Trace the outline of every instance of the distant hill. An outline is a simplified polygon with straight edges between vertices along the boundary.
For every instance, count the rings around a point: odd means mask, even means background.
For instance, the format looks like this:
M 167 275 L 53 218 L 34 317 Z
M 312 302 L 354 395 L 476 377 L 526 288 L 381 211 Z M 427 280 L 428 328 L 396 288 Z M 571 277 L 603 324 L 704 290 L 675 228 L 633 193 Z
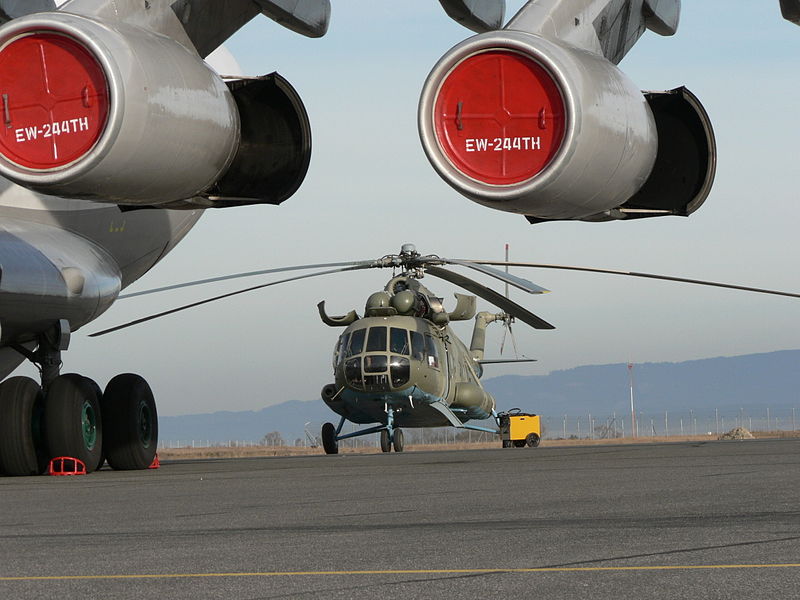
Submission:
M 696 360 L 677 363 L 652 363 L 636 364 L 633 370 L 636 411 L 649 419 L 658 418 L 663 425 L 665 412 L 673 413 L 671 429 L 684 417 L 688 428 L 689 412 L 700 421 L 698 427 L 709 430 L 709 419 L 723 417 L 732 427 L 734 418 L 741 417 L 763 421 L 769 407 L 771 419 L 780 418 L 779 426 L 785 427 L 790 423 L 792 408 L 800 409 L 800 349 L 767 353 Z M 499 411 L 516 407 L 548 417 L 551 428 L 560 429 L 564 414 L 573 417 L 591 415 L 604 420 L 615 412 L 621 419 L 630 415 L 630 393 L 627 364 L 617 364 L 579 367 L 539 376 L 507 375 L 484 380 L 487 390 L 496 397 Z M 279 431 L 288 444 L 304 436 L 305 422 L 313 436 L 324 421 L 336 422 L 336 417 L 319 399 L 310 401 L 291 401 L 267 407 L 259 411 L 221 412 L 160 418 L 160 436 L 161 440 L 212 442 L 232 440 L 259 441 L 268 432 Z
M 651 363 L 635 364 L 633 368 L 634 396 L 637 409 L 646 413 L 677 411 L 739 408 L 754 409 L 769 407 L 783 409 L 800 406 L 800 349 L 759 354 L 704 359 L 675 363 Z M 501 409 L 517 406 L 526 410 L 551 415 L 568 414 L 572 415 L 590 412 L 601 414 L 630 412 L 630 390 L 627 364 L 588 366 L 553 372 L 544 376 L 501 376 L 485 381 L 486 388 L 495 396 Z

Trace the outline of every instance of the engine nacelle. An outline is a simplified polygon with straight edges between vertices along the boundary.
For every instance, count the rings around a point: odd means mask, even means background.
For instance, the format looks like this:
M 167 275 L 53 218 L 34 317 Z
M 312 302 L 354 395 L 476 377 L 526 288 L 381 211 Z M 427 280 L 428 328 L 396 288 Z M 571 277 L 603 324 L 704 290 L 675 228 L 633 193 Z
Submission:
M 268 81 L 255 91 L 231 89 L 204 61 L 173 39 L 137 27 L 58 12 L 22 17 L 0 28 L 0 90 L 5 128 L 0 128 L 0 175 L 40 193 L 132 205 L 167 205 L 198 196 L 212 197 L 205 205 L 224 205 L 232 196 L 237 203 L 280 202 L 297 189 L 307 170 L 310 151 L 310 131 L 303 105 L 283 79 Z M 250 130 L 289 116 L 290 139 L 300 138 L 290 159 L 265 160 L 256 171 L 254 183 L 246 179 L 232 183 L 224 177 L 234 166 L 237 174 L 252 161 L 252 152 L 262 150 L 263 133 Z M 278 171 L 281 183 L 263 191 L 263 178 Z M 259 101 L 276 105 L 259 107 Z M 286 157 L 286 147 L 276 153 Z M 242 122 L 250 121 L 244 132 Z
M 661 160 L 657 124 L 648 100 L 618 68 L 602 56 L 532 34 L 505 29 L 475 36 L 454 47 L 435 66 L 424 85 L 419 108 L 419 126 L 422 143 L 430 162 L 445 181 L 468 198 L 492 208 L 528 215 L 533 220 L 625 218 L 624 205 L 642 189 L 659 164 L 662 172 L 676 166 Z M 678 209 L 639 209 L 637 215 L 686 214 L 701 204 L 710 187 L 715 165 L 713 158 L 694 168 L 700 183 L 689 186 L 692 198 L 669 201 L 682 207 Z M 694 146 L 689 154 L 707 159 L 714 150 L 713 131 L 698 101 L 699 111 L 689 115 L 693 134 L 681 141 Z

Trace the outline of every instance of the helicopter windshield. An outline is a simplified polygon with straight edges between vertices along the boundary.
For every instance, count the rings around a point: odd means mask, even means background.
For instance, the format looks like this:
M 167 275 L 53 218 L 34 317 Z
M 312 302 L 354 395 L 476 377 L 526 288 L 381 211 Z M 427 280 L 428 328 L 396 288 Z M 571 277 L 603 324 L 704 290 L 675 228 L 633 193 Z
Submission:
M 360 329 L 352 332 L 346 356 L 351 356 L 360 354 L 362 351 L 366 333 L 366 329 Z
M 409 353 L 408 330 L 392 327 L 390 331 L 390 352 L 398 354 L 408 355 Z
M 387 343 L 387 334 L 386 327 L 381 326 L 379 327 L 371 327 L 369 330 L 369 334 L 367 340 L 366 352 L 371 352 L 378 351 L 376 352 L 386 351 Z
M 335 364 L 343 366 L 345 379 L 349 385 L 369 391 L 382 391 L 391 388 L 401 388 L 409 382 L 411 373 L 411 357 L 429 366 L 438 365 L 436 350 L 432 340 L 428 342 L 433 353 L 433 363 L 426 348 L 426 338 L 422 333 L 399 327 L 374 326 L 367 328 L 356 329 L 342 335 L 336 350 Z

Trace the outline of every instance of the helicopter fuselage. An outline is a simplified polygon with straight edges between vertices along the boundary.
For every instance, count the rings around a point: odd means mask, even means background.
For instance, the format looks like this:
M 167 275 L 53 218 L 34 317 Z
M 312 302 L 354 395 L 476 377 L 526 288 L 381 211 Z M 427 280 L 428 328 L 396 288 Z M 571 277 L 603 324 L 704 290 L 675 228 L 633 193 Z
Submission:
M 355 423 L 387 423 L 387 412 L 392 409 L 395 427 L 432 427 L 453 425 L 454 416 L 461 424 L 472 419 L 484 419 L 490 416 L 495 407 L 494 399 L 482 387 L 478 380 L 480 367 L 464 345 L 447 325 L 439 326 L 427 319 L 413 316 L 379 316 L 362 318 L 349 325 L 338 340 L 334 355 L 335 384 L 323 389 L 323 399 L 334 412 Z

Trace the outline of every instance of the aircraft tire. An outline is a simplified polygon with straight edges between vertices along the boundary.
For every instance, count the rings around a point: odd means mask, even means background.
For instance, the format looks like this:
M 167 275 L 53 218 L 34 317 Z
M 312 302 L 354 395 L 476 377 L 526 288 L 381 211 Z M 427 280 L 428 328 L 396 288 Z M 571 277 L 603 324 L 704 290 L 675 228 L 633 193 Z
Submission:
M 390 436 L 389 431 L 384 429 L 380 433 L 380 447 L 383 452 L 390 452 L 392 444 Z
M 50 385 L 45 398 L 44 423 L 49 453 L 51 457 L 72 457 L 81 460 L 89 473 L 97 469 L 102 458 L 103 428 L 100 405 L 100 399 L 97 394 L 97 386 L 92 380 L 76 374 L 65 374 L 56 378 Z
M 102 396 L 101 407 L 105 435 L 104 454 L 108 463 L 114 470 L 146 470 L 153 462 L 157 451 L 158 437 L 158 419 L 155 400 L 151 389 L 146 380 L 135 374 L 128 373 L 118 375 L 110 380 Z
M 326 422 L 322 427 L 321 436 L 324 450 L 326 454 L 338 454 L 338 442 L 336 439 L 336 428 L 332 423 Z
M 537 447 L 540 442 L 540 438 L 536 433 L 531 433 L 527 435 L 525 442 L 528 447 Z
M 395 452 L 403 452 L 404 448 L 404 435 L 402 430 L 398 428 L 394 429 L 392 443 Z
M 44 399 L 41 388 L 37 382 L 27 377 L 13 377 L 0 384 L 0 473 L 7 475 L 18 476 L 41 475 L 48 465 L 48 456 L 42 428 L 43 423 Z

